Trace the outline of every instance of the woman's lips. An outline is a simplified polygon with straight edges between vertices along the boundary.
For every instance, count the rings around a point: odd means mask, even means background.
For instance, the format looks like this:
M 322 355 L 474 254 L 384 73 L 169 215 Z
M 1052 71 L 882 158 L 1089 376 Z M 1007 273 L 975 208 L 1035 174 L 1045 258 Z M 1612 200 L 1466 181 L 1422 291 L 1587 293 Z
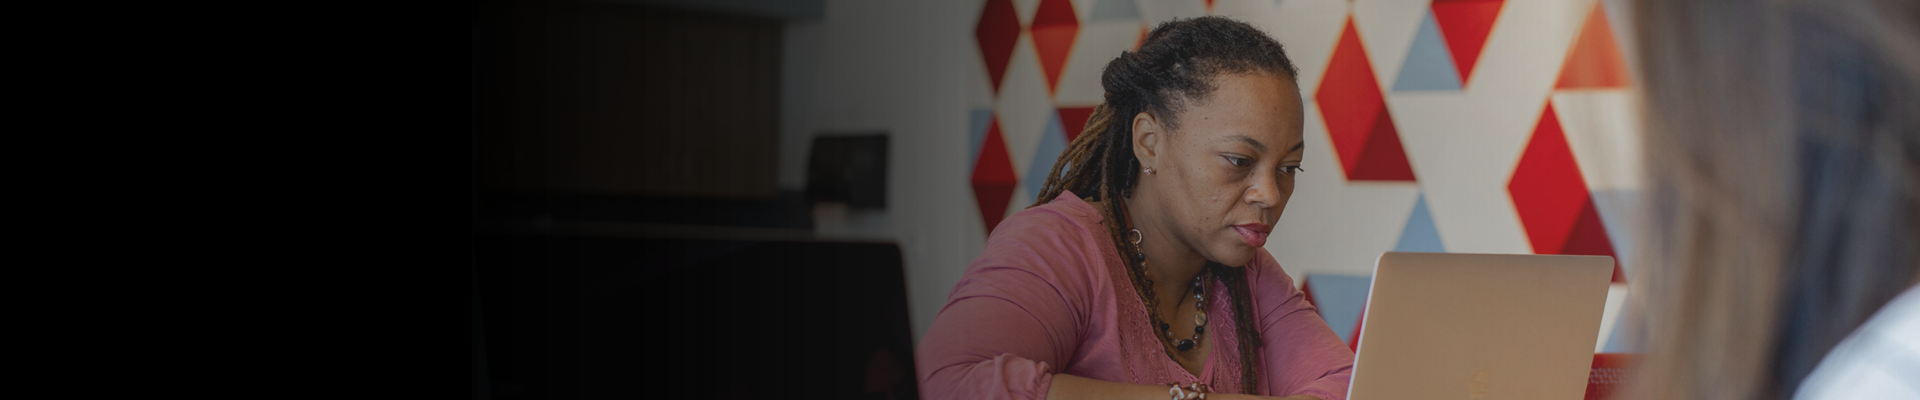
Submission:
M 1270 228 L 1264 225 L 1258 224 L 1244 224 L 1233 227 L 1246 243 L 1253 247 L 1262 247 L 1266 241 L 1267 237 L 1270 232 Z

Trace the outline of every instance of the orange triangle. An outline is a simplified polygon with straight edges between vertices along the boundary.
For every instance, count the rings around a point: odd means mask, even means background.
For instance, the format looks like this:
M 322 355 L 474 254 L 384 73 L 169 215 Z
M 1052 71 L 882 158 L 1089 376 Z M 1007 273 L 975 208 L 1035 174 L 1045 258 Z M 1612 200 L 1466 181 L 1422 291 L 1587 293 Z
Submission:
M 1147 38 L 1149 34 L 1148 28 L 1143 24 L 1140 31 L 1140 34 L 1133 47 L 1132 51 L 1139 51 L 1144 42 Z
M 1596 1 L 1572 47 L 1560 73 L 1555 89 L 1621 89 L 1628 85 L 1627 70 L 1603 7 Z

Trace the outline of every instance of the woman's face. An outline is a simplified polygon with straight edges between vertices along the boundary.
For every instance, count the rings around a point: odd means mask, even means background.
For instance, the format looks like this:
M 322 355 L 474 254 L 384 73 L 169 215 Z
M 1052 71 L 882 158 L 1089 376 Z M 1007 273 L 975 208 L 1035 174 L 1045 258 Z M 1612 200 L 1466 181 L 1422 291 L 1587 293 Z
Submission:
M 1303 160 L 1303 109 L 1296 85 L 1282 74 L 1225 74 L 1215 78 L 1216 90 L 1207 98 L 1188 104 L 1179 116 L 1177 131 L 1168 132 L 1148 115 L 1135 119 L 1135 151 L 1143 165 L 1154 168 L 1155 175 L 1141 175 L 1136 196 L 1151 196 L 1156 222 L 1166 234 L 1209 260 L 1231 266 L 1243 266 L 1250 262 L 1282 213 L 1294 187 L 1294 175 Z

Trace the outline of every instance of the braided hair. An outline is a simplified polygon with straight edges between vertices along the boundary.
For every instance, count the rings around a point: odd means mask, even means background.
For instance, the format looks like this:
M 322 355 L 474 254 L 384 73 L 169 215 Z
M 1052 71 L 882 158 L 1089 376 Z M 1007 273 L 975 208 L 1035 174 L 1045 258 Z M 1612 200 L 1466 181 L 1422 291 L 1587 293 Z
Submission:
M 1161 24 L 1151 31 L 1137 52 L 1125 52 L 1107 64 L 1101 76 L 1105 102 L 1095 109 L 1084 129 L 1056 161 L 1034 206 L 1046 204 L 1068 190 L 1085 197 L 1087 201 L 1111 200 L 1107 209 L 1108 233 L 1121 253 L 1134 287 L 1150 311 L 1157 308 L 1157 299 L 1153 294 L 1153 282 L 1146 272 L 1143 260 L 1128 254 L 1127 225 L 1131 219 L 1124 199 L 1132 196 L 1139 164 L 1132 150 L 1132 117 L 1144 112 L 1154 116 L 1171 132 L 1177 130 L 1179 113 L 1189 104 L 1207 98 L 1216 88 L 1213 79 L 1223 74 L 1262 73 L 1282 74 L 1290 80 L 1298 74 L 1279 43 L 1251 25 L 1225 18 L 1209 16 L 1190 19 L 1176 19 Z M 1238 335 L 1243 387 L 1249 394 L 1258 392 L 1257 349 L 1264 345 L 1255 327 L 1246 270 L 1208 262 L 1206 268 L 1227 287 Z M 1156 328 L 1161 321 L 1150 321 Z

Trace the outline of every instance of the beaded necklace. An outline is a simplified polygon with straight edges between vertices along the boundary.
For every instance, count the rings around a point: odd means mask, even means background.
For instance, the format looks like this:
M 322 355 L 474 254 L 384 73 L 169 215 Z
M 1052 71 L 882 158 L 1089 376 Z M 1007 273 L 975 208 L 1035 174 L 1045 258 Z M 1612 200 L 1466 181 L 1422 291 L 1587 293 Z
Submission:
M 1202 273 L 1195 276 L 1191 283 L 1190 290 L 1194 295 L 1196 313 L 1192 319 L 1195 324 L 1194 332 L 1189 339 L 1177 339 L 1171 331 L 1171 325 L 1165 322 L 1158 313 L 1157 308 L 1150 305 L 1157 302 L 1147 301 L 1143 303 L 1149 304 L 1148 310 L 1154 327 L 1158 328 L 1165 343 L 1178 350 L 1184 352 L 1199 346 L 1207 324 L 1205 286 L 1206 277 L 1210 274 L 1211 269 L 1203 269 Z M 1137 229 L 1130 229 L 1128 235 L 1135 259 L 1143 271 L 1147 271 L 1147 259 L 1140 245 L 1144 235 Z M 1148 287 L 1143 295 L 1152 296 L 1152 288 Z

